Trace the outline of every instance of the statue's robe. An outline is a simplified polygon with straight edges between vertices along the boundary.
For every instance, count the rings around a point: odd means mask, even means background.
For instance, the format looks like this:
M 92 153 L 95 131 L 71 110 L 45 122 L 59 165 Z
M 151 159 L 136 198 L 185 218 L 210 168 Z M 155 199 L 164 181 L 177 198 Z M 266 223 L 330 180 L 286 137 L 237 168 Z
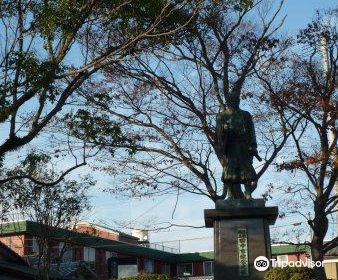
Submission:
M 228 184 L 243 184 L 255 181 L 257 176 L 257 175 L 252 165 L 253 159 L 253 151 L 256 151 L 257 147 L 254 125 L 250 113 L 239 109 L 233 112 L 226 110 L 217 115 L 216 126 L 216 149 L 223 166 L 222 181 Z

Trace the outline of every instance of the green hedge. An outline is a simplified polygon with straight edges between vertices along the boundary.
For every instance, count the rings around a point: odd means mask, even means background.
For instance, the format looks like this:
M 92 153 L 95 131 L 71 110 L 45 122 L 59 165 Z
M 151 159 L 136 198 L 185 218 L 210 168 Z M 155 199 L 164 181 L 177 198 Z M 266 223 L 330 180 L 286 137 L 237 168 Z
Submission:
M 175 280 L 165 275 L 157 274 L 143 274 L 145 275 L 132 276 L 134 277 L 121 278 L 124 280 Z
M 286 266 L 288 267 L 280 268 L 274 268 L 267 272 L 264 279 L 267 280 L 314 280 L 315 278 L 315 274 L 313 269 L 306 267 L 292 267 Z

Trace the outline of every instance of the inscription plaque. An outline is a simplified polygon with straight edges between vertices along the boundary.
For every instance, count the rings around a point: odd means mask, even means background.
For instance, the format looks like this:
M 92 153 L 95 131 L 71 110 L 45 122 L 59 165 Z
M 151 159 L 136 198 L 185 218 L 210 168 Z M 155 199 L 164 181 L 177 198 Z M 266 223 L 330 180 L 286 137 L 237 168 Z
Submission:
M 241 276 L 245 277 L 249 276 L 249 269 L 248 250 L 248 242 L 247 229 L 245 228 L 238 228 L 237 232 L 237 236 L 238 264 L 238 270 L 239 276 Z

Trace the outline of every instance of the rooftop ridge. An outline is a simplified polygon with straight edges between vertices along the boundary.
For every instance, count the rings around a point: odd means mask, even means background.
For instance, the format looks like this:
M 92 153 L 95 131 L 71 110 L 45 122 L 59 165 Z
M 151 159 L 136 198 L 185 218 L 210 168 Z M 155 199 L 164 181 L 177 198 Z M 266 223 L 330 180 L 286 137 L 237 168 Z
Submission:
M 115 229 L 107 226 L 98 224 L 93 222 L 83 221 L 80 222 L 76 223 L 76 225 L 75 226 L 83 224 L 89 225 L 95 227 L 99 227 L 106 230 L 113 232 L 119 235 L 124 236 L 137 240 L 139 240 L 140 239 L 134 236 L 121 231 Z

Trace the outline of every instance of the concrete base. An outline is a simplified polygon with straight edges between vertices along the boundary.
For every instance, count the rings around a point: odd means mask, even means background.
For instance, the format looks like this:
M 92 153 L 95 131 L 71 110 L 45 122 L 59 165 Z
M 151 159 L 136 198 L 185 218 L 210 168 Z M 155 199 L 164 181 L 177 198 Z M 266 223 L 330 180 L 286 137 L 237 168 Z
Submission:
M 265 207 L 265 202 L 259 199 L 241 200 L 230 200 L 220 201 L 216 203 L 216 209 L 206 209 L 204 213 L 206 226 L 214 228 L 214 280 L 263 280 L 265 272 L 259 272 L 254 267 L 254 260 L 259 256 L 264 256 L 270 259 L 271 255 L 269 225 L 274 224 L 278 214 L 278 207 Z

